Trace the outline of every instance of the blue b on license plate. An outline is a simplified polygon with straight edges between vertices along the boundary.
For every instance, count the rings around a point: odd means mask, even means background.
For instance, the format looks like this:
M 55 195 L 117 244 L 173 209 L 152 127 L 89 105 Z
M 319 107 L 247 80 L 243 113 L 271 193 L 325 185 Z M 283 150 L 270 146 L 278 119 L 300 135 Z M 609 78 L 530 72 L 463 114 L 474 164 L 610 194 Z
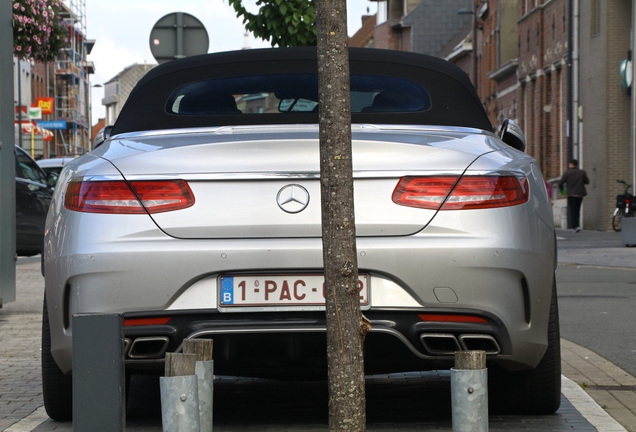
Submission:
M 221 276 L 219 280 L 219 307 L 274 307 L 297 306 L 324 306 L 325 302 L 324 291 L 324 277 L 320 275 L 236 275 L 232 276 Z M 361 305 L 369 305 L 369 292 L 368 275 L 362 274 L 358 278 Z

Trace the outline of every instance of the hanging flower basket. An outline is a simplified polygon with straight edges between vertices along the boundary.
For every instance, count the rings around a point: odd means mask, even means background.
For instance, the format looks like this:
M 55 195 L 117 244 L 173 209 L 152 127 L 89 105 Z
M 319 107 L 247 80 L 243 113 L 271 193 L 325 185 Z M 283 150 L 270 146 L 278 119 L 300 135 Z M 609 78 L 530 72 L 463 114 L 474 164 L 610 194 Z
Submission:
M 61 0 L 13 0 L 13 14 L 12 18 L 14 55 L 21 59 L 31 59 L 44 62 L 48 62 L 54 60 L 60 51 L 69 45 L 68 24 L 62 20 L 60 12 L 61 8 Z

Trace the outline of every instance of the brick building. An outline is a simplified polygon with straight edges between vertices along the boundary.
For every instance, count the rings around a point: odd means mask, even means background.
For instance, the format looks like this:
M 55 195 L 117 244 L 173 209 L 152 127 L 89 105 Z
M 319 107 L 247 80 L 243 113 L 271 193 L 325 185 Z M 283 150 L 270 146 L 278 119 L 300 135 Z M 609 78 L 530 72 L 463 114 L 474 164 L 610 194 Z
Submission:
M 547 179 L 559 178 L 566 163 L 567 125 L 567 50 L 568 32 L 567 9 L 568 0 L 504 0 L 490 1 L 476 0 L 472 2 L 474 25 L 473 34 L 466 34 L 465 40 L 476 39 L 476 66 L 473 72 L 473 44 L 462 44 L 471 62 L 459 56 L 460 51 L 456 50 L 444 57 L 463 68 L 472 78 L 478 93 L 496 130 L 500 127 L 506 117 L 517 121 L 526 133 L 528 144 L 527 152 L 537 159 Z
M 483 2 L 479 1 L 474 3 L 474 17 L 476 21 L 475 35 L 477 42 L 477 68 L 475 84 L 478 93 L 485 106 L 490 119 L 497 131 L 504 120 L 508 118 L 518 121 L 519 110 L 518 105 L 518 80 L 516 75 L 519 55 L 519 47 L 517 40 L 518 0 L 497 0 L 499 1 Z
M 584 228 L 601 230 L 610 229 L 612 211 L 615 206 L 615 196 L 622 191 L 622 186 L 616 183 L 615 179 L 622 179 L 633 185 L 633 169 L 634 159 L 631 128 L 633 122 L 630 93 L 621 88 L 619 72 L 621 61 L 627 58 L 631 45 L 630 36 L 633 12 L 631 0 L 580 0 L 578 35 L 579 46 L 577 86 L 579 90 L 578 147 L 575 151 L 590 178 L 587 197 L 584 201 Z
M 68 27 L 69 44 L 60 52 L 55 60 L 45 64 L 29 60 L 18 61 L 14 58 L 14 72 L 20 80 L 15 79 L 16 86 L 20 81 L 20 89 L 15 88 L 16 121 L 28 127 L 16 128 L 16 143 L 29 151 L 35 158 L 46 158 L 81 155 L 90 150 L 89 120 L 90 102 L 88 95 L 90 87 L 90 75 L 94 73 L 94 65 L 86 59 L 96 41 L 86 39 L 86 23 L 85 0 L 66 0 L 61 4 L 60 17 Z M 26 107 L 37 107 L 43 103 L 41 116 L 30 118 L 26 114 Z M 23 115 L 17 115 L 18 106 L 22 107 Z
M 475 0 L 473 4 L 480 11 L 477 15 L 477 49 L 478 69 L 476 86 L 494 125 L 499 125 L 504 118 L 516 119 L 525 132 L 528 142 L 527 152 L 537 160 L 545 176 L 554 186 L 567 167 L 569 158 L 578 158 L 591 179 L 583 209 L 583 225 L 585 229 L 606 230 L 611 228 L 611 216 L 615 203 L 615 196 L 622 191 L 614 179 L 623 179 L 633 183 L 633 161 L 631 97 L 620 85 L 619 72 L 621 61 L 627 58 L 631 46 L 632 2 L 621 0 L 502 0 L 486 2 Z M 555 221 L 559 226 L 565 219 L 565 200 L 554 190 Z M 517 43 L 517 51 L 511 46 L 503 48 L 506 42 L 515 39 Z M 495 61 L 493 43 L 502 47 Z M 516 16 L 511 16 L 511 6 L 517 8 Z M 504 24 L 513 22 L 515 26 L 504 29 Z M 570 30 L 573 43 L 569 44 Z
M 632 3 L 624 0 L 580 0 L 572 2 L 573 8 L 571 16 L 567 0 L 519 0 L 519 52 L 517 76 L 519 83 L 519 121 L 528 137 L 528 153 L 537 159 L 546 178 L 557 180 L 567 168 L 569 157 L 578 159 L 590 178 L 583 209 L 583 225 L 585 229 L 606 230 L 611 228 L 611 216 L 615 203 L 615 196 L 623 190 L 614 179 L 624 179 L 631 183 L 633 172 L 631 133 L 631 97 L 621 86 L 618 73 L 621 61 L 627 58 L 631 45 Z M 555 200 L 555 220 L 565 219 L 565 200 Z M 572 55 L 571 83 L 569 88 L 568 65 L 569 47 Z M 572 48 L 568 44 L 568 32 L 572 25 Z
M 542 0 L 534 2 L 521 1 L 519 5 L 518 39 L 519 43 L 519 51 L 517 76 L 519 84 L 519 122 L 526 132 L 528 143 L 527 152 L 537 159 L 545 177 L 549 179 L 559 178 L 567 166 L 567 154 L 568 114 L 567 110 L 568 78 L 567 68 L 568 60 L 568 0 Z
M 472 0 L 386 0 L 378 2 L 377 24 L 374 30 L 374 47 L 379 48 L 414 52 L 438 56 L 458 34 L 459 29 L 464 28 L 472 22 L 472 17 L 457 13 L 462 9 L 470 8 Z

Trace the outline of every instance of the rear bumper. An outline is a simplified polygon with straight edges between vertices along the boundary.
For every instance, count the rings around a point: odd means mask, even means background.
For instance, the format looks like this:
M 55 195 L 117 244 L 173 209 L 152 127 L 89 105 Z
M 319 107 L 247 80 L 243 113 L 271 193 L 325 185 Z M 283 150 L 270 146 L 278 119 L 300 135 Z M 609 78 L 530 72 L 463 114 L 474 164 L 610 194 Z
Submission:
M 512 212 L 508 208 L 503 219 L 495 209 L 490 218 L 479 218 L 472 227 L 470 220 L 446 218 L 448 226 L 431 226 L 421 233 L 404 237 L 364 237 L 358 239 L 358 271 L 370 274 L 371 306 L 364 313 L 372 322 L 373 328 L 366 341 L 367 367 L 384 371 L 413 369 L 418 370 L 452 366 L 451 347 L 471 347 L 478 342 L 464 336 L 477 335 L 481 343 L 499 348 L 488 358 L 510 368 L 534 368 L 541 359 L 547 346 L 547 326 L 555 265 L 554 230 L 519 207 Z M 53 357 L 64 372 L 71 371 L 72 315 L 82 313 L 120 313 L 127 317 L 168 316 L 172 323 L 162 328 L 125 328 L 129 351 L 137 337 L 167 338 L 165 350 L 176 351 L 186 337 L 207 337 L 215 339 L 215 356 L 222 371 L 238 365 L 233 348 L 240 354 L 245 346 L 278 346 L 282 352 L 294 353 L 295 345 L 324 345 L 324 313 L 314 311 L 276 312 L 251 311 L 223 312 L 218 309 L 218 279 L 221 274 L 318 272 L 322 271 L 321 239 L 182 240 L 166 236 L 145 218 L 136 218 L 137 224 L 116 225 L 117 233 L 110 231 L 114 221 L 65 221 L 76 228 L 74 236 L 61 239 L 53 237 L 45 244 L 46 295 L 49 311 Z M 418 314 L 432 312 L 442 314 L 474 314 L 485 318 L 488 324 L 418 322 Z M 161 355 L 151 359 L 128 356 L 129 367 L 143 367 L 161 364 Z M 321 359 L 324 352 L 303 348 L 299 351 Z M 82 227 L 103 226 L 105 230 L 82 233 Z M 402 354 L 392 355 L 393 344 Z M 449 346 L 449 355 L 439 353 Z
M 183 339 L 209 338 L 214 340 L 215 371 L 220 374 L 253 376 L 304 375 L 320 374 L 326 370 L 325 314 L 320 312 L 302 313 L 282 313 L 226 314 L 205 312 L 167 314 L 163 311 L 149 314 L 127 313 L 125 323 L 150 318 L 171 318 L 165 325 L 126 326 L 124 330 L 126 341 L 126 362 L 129 369 L 162 369 L 165 352 L 180 352 Z M 371 310 L 364 313 L 371 322 L 372 328 L 365 341 L 365 360 L 367 373 L 385 373 L 401 371 L 446 368 L 452 366 L 454 351 L 483 348 L 490 358 L 500 361 L 511 358 L 512 348 L 510 337 L 503 323 L 495 317 L 475 311 L 425 310 Z M 470 323 L 422 321 L 418 314 L 453 316 L 455 312 L 482 318 L 484 322 Z

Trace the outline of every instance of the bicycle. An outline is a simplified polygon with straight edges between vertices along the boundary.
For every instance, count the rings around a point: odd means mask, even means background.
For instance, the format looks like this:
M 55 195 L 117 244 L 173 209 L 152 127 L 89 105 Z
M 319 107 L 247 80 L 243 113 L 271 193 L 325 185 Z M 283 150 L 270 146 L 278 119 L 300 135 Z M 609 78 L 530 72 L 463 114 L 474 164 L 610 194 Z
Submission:
M 625 187 L 624 193 L 616 196 L 616 208 L 614 211 L 612 219 L 612 227 L 614 231 L 620 232 L 622 228 L 621 222 L 623 217 L 634 217 L 634 212 L 633 208 L 631 204 L 635 196 L 628 191 L 632 187 L 624 181 L 620 180 L 615 180 L 619 183 L 623 184 Z

